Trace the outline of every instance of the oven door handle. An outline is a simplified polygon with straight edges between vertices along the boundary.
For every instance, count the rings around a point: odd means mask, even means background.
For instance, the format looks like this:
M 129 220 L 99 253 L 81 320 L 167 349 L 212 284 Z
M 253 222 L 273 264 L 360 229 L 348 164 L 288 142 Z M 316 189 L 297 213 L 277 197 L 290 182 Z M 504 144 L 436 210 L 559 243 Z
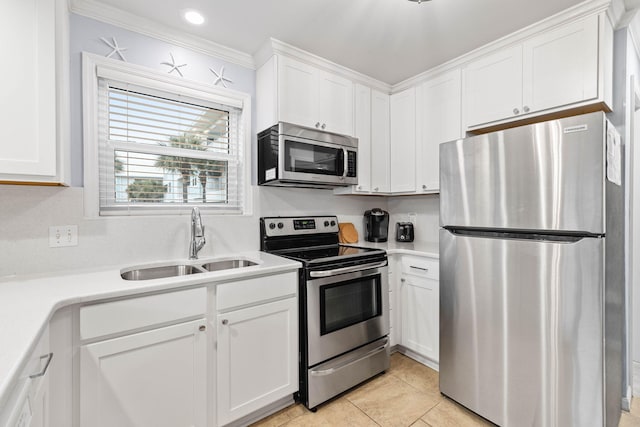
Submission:
M 324 376 L 333 374 L 339 370 L 358 362 L 380 352 L 384 351 L 389 346 L 387 339 L 384 344 L 371 350 L 367 352 L 363 355 L 359 355 L 336 366 L 327 369 L 315 371 L 310 369 L 309 374 L 315 376 Z
M 327 277 L 339 274 L 349 273 L 359 271 L 370 269 L 383 267 L 387 265 L 387 261 L 380 262 L 360 265 L 340 268 L 330 270 L 312 271 L 309 272 L 310 277 L 315 278 L 320 278 Z

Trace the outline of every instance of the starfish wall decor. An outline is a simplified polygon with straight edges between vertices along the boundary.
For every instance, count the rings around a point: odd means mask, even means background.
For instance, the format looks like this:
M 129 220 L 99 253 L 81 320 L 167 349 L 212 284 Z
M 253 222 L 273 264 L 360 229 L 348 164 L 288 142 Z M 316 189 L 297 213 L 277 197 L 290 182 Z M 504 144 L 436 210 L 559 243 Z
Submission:
M 227 82 L 232 83 L 234 82 L 230 79 L 224 76 L 225 67 L 223 66 L 222 66 L 219 73 L 214 70 L 211 68 L 209 68 L 212 73 L 216 76 L 216 80 L 214 81 L 213 85 L 217 85 L 218 83 L 222 83 L 222 84 L 226 89 L 227 87 L 226 81 Z
M 123 52 L 127 50 L 129 48 L 121 47 L 119 46 L 115 37 L 111 37 L 112 41 L 113 42 L 109 42 L 106 38 L 102 37 L 99 39 L 101 40 L 108 46 L 113 50 L 110 53 L 106 55 L 107 58 L 112 57 L 115 53 L 119 56 L 122 61 L 127 62 L 126 58 L 124 57 Z
M 187 65 L 186 63 L 184 64 L 177 65 L 173 55 L 171 54 L 173 53 L 169 53 L 169 54 L 171 58 L 171 62 L 163 62 L 160 64 L 170 66 L 171 68 L 168 72 L 170 75 L 174 70 L 182 77 L 184 77 L 181 71 L 180 72 L 180 67 L 183 67 Z

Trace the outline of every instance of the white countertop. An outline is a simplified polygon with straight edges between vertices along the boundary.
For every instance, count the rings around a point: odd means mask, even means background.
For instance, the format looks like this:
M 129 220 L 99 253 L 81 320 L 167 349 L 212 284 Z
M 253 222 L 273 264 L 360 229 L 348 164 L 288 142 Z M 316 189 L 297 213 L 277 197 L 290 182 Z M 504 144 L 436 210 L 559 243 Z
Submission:
M 295 270 L 301 266 L 298 262 L 261 252 L 255 251 L 193 261 L 181 260 L 170 260 L 161 263 L 145 264 L 144 266 L 167 264 L 203 264 L 211 260 L 220 260 L 232 258 L 246 258 L 259 263 L 254 266 L 176 277 L 150 280 L 128 281 L 121 278 L 121 268 L 116 267 L 63 273 L 10 277 L 0 279 L 0 408 L 17 380 L 23 363 L 32 351 L 40 334 L 47 324 L 55 311 L 65 306 L 123 296 L 223 282 Z M 129 268 L 139 266 L 121 266 Z
M 362 240 L 351 245 L 356 246 L 383 249 L 385 249 L 389 255 L 398 254 L 409 254 L 421 256 L 427 256 L 435 258 L 439 258 L 439 246 L 437 242 L 416 241 L 412 242 L 401 242 L 391 241 L 379 243 L 369 242 Z

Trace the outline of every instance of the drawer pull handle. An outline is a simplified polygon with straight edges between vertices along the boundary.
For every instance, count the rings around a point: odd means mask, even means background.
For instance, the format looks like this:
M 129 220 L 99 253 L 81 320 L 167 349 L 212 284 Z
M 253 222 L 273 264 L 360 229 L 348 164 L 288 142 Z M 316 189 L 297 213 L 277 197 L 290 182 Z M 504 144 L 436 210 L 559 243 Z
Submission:
M 222 320 L 222 324 L 225 325 L 229 324 L 228 323 L 228 321 L 229 320 L 226 319 Z
M 31 374 L 29 378 L 33 379 L 44 376 L 46 373 L 53 357 L 53 353 L 51 352 L 46 355 L 42 356 L 41 356 L 40 360 L 47 359 L 47 360 L 44 367 L 41 372 L 32 375 Z
M 421 271 L 425 272 L 425 273 L 429 271 L 429 268 L 426 268 L 414 266 L 410 266 L 411 269 L 421 270 Z
M 199 331 L 204 331 L 206 330 L 206 326 L 205 325 L 201 325 L 200 327 L 199 325 Z

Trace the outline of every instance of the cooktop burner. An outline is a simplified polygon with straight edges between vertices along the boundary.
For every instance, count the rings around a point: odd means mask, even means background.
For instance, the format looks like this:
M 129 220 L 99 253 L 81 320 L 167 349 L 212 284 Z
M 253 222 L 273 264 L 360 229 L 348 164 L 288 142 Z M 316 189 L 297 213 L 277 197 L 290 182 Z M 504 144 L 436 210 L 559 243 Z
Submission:
M 366 255 L 375 252 L 380 252 L 380 250 L 368 248 L 350 246 L 340 245 L 332 245 L 330 246 L 311 247 L 277 251 L 276 253 L 280 255 L 299 260 L 307 261 L 324 260 L 330 258 L 356 256 Z

